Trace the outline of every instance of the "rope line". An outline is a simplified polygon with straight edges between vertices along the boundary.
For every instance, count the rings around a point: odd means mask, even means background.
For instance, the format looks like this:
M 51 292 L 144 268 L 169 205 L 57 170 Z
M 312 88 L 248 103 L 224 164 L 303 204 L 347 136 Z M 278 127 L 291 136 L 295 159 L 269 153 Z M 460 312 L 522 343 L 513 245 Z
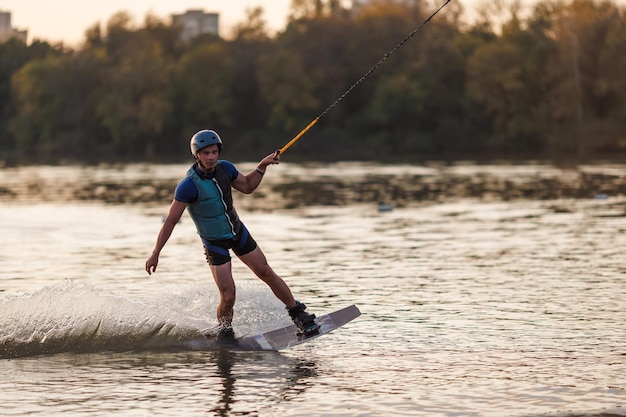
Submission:
M 298 140 L 312 127 L 322 118 L 335 107 L 355 88 L 377 69 L 393 54 L 401 47 L 412 37 L 448 4 L 452 0 L 446 0 L 446 2 L 442 5 L 432 14 L 400 42 L 391 50 L 385 53 L 383 57 L 373 66 L 358 80 L 339 97 L 297 135 L 281 148 L 277 152 L 281 154 L 294 144 Z

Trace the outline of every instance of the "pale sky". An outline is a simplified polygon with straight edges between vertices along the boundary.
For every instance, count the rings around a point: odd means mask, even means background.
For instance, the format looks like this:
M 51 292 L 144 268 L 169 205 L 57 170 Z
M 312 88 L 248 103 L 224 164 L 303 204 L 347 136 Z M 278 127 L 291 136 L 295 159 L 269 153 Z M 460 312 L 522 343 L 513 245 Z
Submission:
M 230 37 L 234 25 L 246 20 L 246 9 L 261 6 L 264 10 L 264 18 L 270 29 L 274 31 L 284 29 L 292 0 L 135 0 L 0 0 L 0 11 L 7 11 L 12 13 L 12 27 L 28 31 L 28 40 L 43 39 L 51 43 L 62 42 L 69 46 L 77 46 L 83 41 L 85 30 L 98 22 L 104 26 L 112 15 L 120 11 L 127 11 L 133 16 L 137 25 L 141 27 L 148 12 L 169 20 L 172 14 L 184 13 L 188 9 L 202 9 L 206 12 L 219 13 L 220 34 L 224 37 Z M 463 5 L 467 16 L 471 16 L 478 5 L 493 3 L 493 0 L 456 0 Z M 522 4 L 531 4 L 538 0 L 522 0 Z M 613 0 L 618 4 L 625 4 L 626 0 Z M 444 4 L 434 0 L 428 3 Z M 514 0 L 503 0 L 506 3 Z
M 84 39 L 85 30 L 97 23 L 105 25 L 113 14 L 122 11 L 129 12 L 134 18 L 137 25 L 142 27 L 146 14 L 151 13 L 169 21 L 171 14 L 183 13 L 190 9 L 201 9 L 208 13 L 219 13 L 220 36 L 230 37 L 234 25 L 245 21 L 247 9 L 260 6 L 264 9 L 264 18 L 271 31 L 281 30 L 285 28 L 292 0 L 143 0 L 0 0 L 0 11 L 7 11 L 12 13 L 12 26 L 17 29 L 28 31 L 28 40 L 43 39 L 51 43 L 62 42 L 69 46 L 78 46 Z M 455 0 L 466 6 L 466 11 L 470 16 L 473 10 L 467 10 L 469 5 L 475 5 L 494 0 Z M 433 10 L 445 2 L 444 0 L 432 0 Z M 537 0 L 522 0 L 523 2 Z
M 75 46 L 84 40 L 85 30 L 98 22 L 104 25 L 114 13 L 127 10 L 135 19 L 135 23 L 142 26 L 146 15 L 150 13 L 169 20 L 171 14 L 182 13 L 189 9 L 202 9 L 207 12 L 220 14 L 220 31 L 222 36 L 229 36 L 234 25 L 243 22 L 246 17 L 246 9 L 261 6 L 265 12 L 264 17 L 271 30 L 284 29 L 291 4 L 290 0 L 137 0 L 0 0 L 0 10 L 12 13 L 12 27 L 22 30 L 28 30 L 28 40 L 43 39 L 53 43 L 61 41 L 70 46 Z

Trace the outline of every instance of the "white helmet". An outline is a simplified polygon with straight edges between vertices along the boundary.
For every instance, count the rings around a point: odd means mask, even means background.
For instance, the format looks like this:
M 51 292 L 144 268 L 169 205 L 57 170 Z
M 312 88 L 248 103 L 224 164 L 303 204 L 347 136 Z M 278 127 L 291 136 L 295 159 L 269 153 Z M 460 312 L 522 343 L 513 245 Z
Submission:
M 222 140 L 216 132 L 212 130 L 201 130 L 193 135 L 190 141 L 190 149 L 193 156 L 195 157 L 198 151 L 206 147 L 214 144 L 218 144 L 218 149 L 221 153 L 222 145 Z

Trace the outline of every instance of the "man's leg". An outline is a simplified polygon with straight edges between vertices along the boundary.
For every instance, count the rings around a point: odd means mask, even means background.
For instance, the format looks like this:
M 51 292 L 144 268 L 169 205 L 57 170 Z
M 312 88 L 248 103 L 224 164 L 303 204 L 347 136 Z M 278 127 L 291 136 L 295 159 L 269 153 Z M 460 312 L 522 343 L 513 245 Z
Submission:
M 232 322 L 233 314 L 233 309 L 236 297 L 236 292 L 235 283 L 232 274 L 232 265 L 230 261 L 221 265 L 210 265 L 212 273 L 220 294 L 220 301 L 217 310 L 218 325 L 226 327 L 230 327 Z
M 281 301 L 288 307 L 292 307 L 296 305 L 296 301 L 287 285 L 281 277 L 277 275 L 269 265 L 265 256 L 258 246 L 255 249 L 248 253 L 240 256 L 240 259 L 262 280 L 268 285 L 277 298 Z
M 301 332 L 306 334 L 310 334 L 318 330 L 318 326 L 314 321 L 315 315 L 307 313 L 305 305 L 296 301 L 293 296 L 289 288 L 282 278 L 278 276 L 268 264 L 265 256 L 258 246 L 249 253 L 240 256 L 240 259 L 261 279 L 269 286 L 277 298 L 284 303 L 290 316 Z

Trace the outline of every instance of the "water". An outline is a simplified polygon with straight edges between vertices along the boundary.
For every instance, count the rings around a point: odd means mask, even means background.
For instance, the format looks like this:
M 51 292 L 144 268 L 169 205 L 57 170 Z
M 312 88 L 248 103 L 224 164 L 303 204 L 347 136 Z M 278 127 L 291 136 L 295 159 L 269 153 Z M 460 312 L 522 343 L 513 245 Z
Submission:
M 257 194 L 236 197 L 240 214 L 277 271 L 313 312 L 323 313 L 354 303 L 364 313 L 355 322 L 312 342 L 281 352 L 193 352 L 174 348 L 175 343 L 215 324 L 217 294 L 190 219 L 185 215 L 162 253 L 158 272 L 150 277 L 143 271 L 177 179 L 185 173 L 186 166 L 61 167 L 5 168 L 0 171 L 0 358 L 2 415 L 257 416 L 626 416 L 626 267 L 622 249 L 626 247 L 625 166 L 607 165 L 561 168 L 544 165 L 507 166 L 445 165 L 409 166 L 283 164 L 270 170 Z M 238 336 L 268 330 L 290 322 L 277 299 L 237 260 L 232 266 L 239 287 L 234 324 Z

